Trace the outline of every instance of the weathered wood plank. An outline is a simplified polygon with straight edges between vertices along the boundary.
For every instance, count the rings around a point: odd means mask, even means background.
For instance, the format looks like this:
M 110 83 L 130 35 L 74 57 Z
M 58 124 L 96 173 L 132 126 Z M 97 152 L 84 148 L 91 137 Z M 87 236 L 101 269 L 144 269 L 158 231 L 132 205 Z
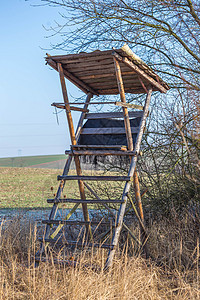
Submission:
M 130 123 L 130 121 L 127 107 L 123 106 L 122 105 L 124 121 L 126 135 L 128 147 L 128 150 L 133 150 L 133 146 L 132 129 Z M 121 69 L 118 61 L 114 57 L 114 62 L 116 74 L 116 77 L 119 91 L 120 97 L 122 103 L 126 104 L 126 98 L 125 93 L 124 86 L 121 73 Z
M 115 73 L 114 66 L 110 67 L 106 67 L 106 65 L 104 68 L 100 67 L 94 69 L 88 70 L 77 70 L 72 72 L 71 70 L 71 72 L 76 76 L 79 78 L 81 76 L 98 75 L 113 73 Z M 122 71 L 123 72 L 129 72 L 130 70 L 130 68 L 125 65 L 124 66 L 123 65 L 121 69 Z M 131 71 L 133 71 L 132 69 Z M 133 76 L 135 76 L 134 74 Z
M 56 178 L 59 180 L 79 180 L 96 181 L 129 181 L 132 179 L 128 176 L 71 176 L 73 175 L 67 176 L 60 175 Z
M 80 76 L 78 77 L 82 80 L 93 79 L 97 79 L 106 78 L 115 77 L 115 72 L 111 72 L 113 73 L 97 74 L 89 75 L 85 76 L 87 75 Z M 134 75 L 137 73 L 134 71 L 129 71 L 125 72 L 122 72 L 122 74 L 123 76 L 128 75 Z
M 65 154 L 68 154 L 72 156 L 77 155 L 88 155 L 93 156 L 91 155 L 104 156 L 134 156 L 134 153 L 130 151 L 126 151 L 104 150 L 76 150 L 70 151 L 72 150 L 67 150 L 66 149 Z
M 46 224 L 51 225 L 49 224 L 58 225 L 62 224 L 65 225 L 99 225 L 97 224 L 106 225 L 110 225 L 110 222 L 93 221 L 87 221 L 89 222 L 85 221 L 71 220 L 42 220 L 42 224 Z
M 92 87 L 94 87 L 96 90 L 100 88 L 105 89 L 113 88 L 117 85 L 117 81 L 113 78 L 107 79 L 109 78 L 102 78 L 100 79 L 92 79 L 84 80 L 84 82 Z M 124 88 L 138 88 L 143 89 L 140 82 L 137 78 L 133 77 L 133 78 L 130 77 L 126 78 L 125 76 L 124 81 Z M 148 81 L 146 84 L 148 85 Z M 144 92 L 145 94 L 145 91 Z
M 119 94 L 119 93 L 118 89 L 114 88 L 112 89 L 99 89 L 96 91 L 100 94 L 98 95 L 115 95 Z M 126 88 L 126 93 L 137 94 L 144 94 L 144 90 L 142 89 L 130 88 Z
M 143 78 L 149 82 L 151 84 L 157 88 L 160 92 L 165 93 L 167 92 L 167 89 L 165 88 L 158 82 L 141 69 L 126 57 L 123 57 L 114 51 L 113 50 L 113 55 L 117 60 L 122 62 L 135 71 Z
M 97 101 L 89 103 L 88 104 L 88 105 L 95 104 L 93 105 L 102 104 L 111 104 L 115 105 L 116 102 L 112 101 L 100 101 L 96 102 Z M 69 102 L 69 105 L 83 105 L 86 103 L 82 102 Z M 64 103 L 55 103 L 55 102 L 50 105 L 54 106 L 53 104 L 64 106 Z
M 84 202 L 84 203 L 91 204 L 103 204 L 108 203 L 112 204 L 123 203 L 123 201 L 122 200 L 108 199 L 100 199 L 102 200 L 94 199 L 89 199 L 85 200 L 77 199 L 58 199 L 54 198 L 56 199 L 47 199 L 47 203 L 80 203 L 80 204 Z
M 64 76 L 68 79 L 80 89 L 85 93 L 87 93 L 87 89 L 82 86 L 81 86 L 77 83 L 68 77 L 66 76 Z M 57 71 L 58 71 L 57 64 L 56 62 L 51 59 L 50 58 L 47 62 L 51 67 Z
M 129 108 L 133 108 L 141 110 L 143 110 L 144 107 L 142 105 L 138 105 L 130 103 L 115 102 L 116 107 L 117 106 L 120 106 Z M 129 115 L 130 117 L 130 113 L 129 111 Z
M 122 134 L 126 134 L 126 129 L 121 127 L 115 127 L 111 128 L 82 128 L 81 133 L 83 135 L 91 135 L 97 134 L 95 135 L 113 134 L 117 134 L 115 135 Z M 139 127 L 131 127 L 130 129 L 132 134 L 138 133 L 139 129 Z
M 116 149 L 120 150 L 125 151 L 127 150 L 127 146 L 113 145 L 77 145 L 79 144 L 72 146 L 71 145 L 72 149 L 81 148 L 79 149 L 83 148 L 90 149 L 94 148 L 92 149 L 98 149 L 96 148 L 100 149 L 102 148 L 103 149 Z
M 63 70 L 63 72 L 64 76 L 79 88 L 84 92 L 87 94 L 89 92 L 90 92 L 95 95 L 98 95 L 98 92 L 94 91 L 93 89 L 88 86 L 83 82 L 75 76 L 68 71 L 67 70 Z M 48 60 L 48 64 L 53 68 L 58 71 L 57 65 L 55 61 L 51 60 Z
M 59 62 L 58 65 L 58 70 L 60 78 L 61 85 L 63 96 L 64 101 L 66 109 L 66 113 L 68 122 L 70 135 L 71 139 L 72 145 L 76 145 L 77 144 L 76 137 L 74 129 L 72 117 L 70 109 L 69 101 L 66 87 L 64 75 L 62 66 Z M 81 166 L 80 165 L 80 161 L 78 156 L 75 156 L 74 158 L 76 169 L 77 175 L 81 176 L 82 174 Z M 78 183 L 80 195 L 80 198 L 84 200 L 86 199 L 83 182 L 80 180 L 79 179 Z M 84 218 L 85 221 L 89 221 L 89 215 L 87 207 L 87 204 L 82 204 L 82 206 Z M 89 232 L 91 237 L 92 237 L 92 235 L 90 227 L 86 226 L 87 231 Z
M 105 60 L 112 59 L 112 54 L 108 54 L 110 55 L 97 56 L 87 57 L 79 57 L 71 59 L 65 57 L 61 60 L 59 61 L 63 64 L 70 64 L 74 63 L 72 64 L 81 63 L 95 63 L 96 61 L 101 62 Z M 57 58 L 56 61 L 58 61 Z
M 78 140 L 80 135 L 80 129 L 82 126 L 84 120 L 85 114 L 86 113 L 82 112 L 79 122 L 77 126 L 75 137 L 76 137 L 76 140 Z M 67 160 L 62 175 L 68 176 L 67 175 L 69 171 L 70 165 L 72 161 L 72 157 L 70 155 Z M 63 182 L 61 181 L 58 188 L 56 195 L 56 198 L 59 199 L 63 190 L 65 185 L 65 181 Z M 55 202 L 50 213 L 49 218 L 49 219 L 53 219 L 55 218 L 58 207 L 58 204 L 55 204 Z M 84 107 L 86 110 L 90 101 L 93 96 L 91 93 L 89 93 L 86 98 L 86 99 Z M 70 218 L 70 217 L 77 208 L 79 205 L 80 204 L 75 204 L 71 211 L 69 212 L 65 218 L 66 220 Z M 51 238 L 53 238 L 57 236 L 62 227 L 62 225 L 59 225 L 55 231 L 51 234 Z M 50 234 L 50 227 L 51 226 L 47 225 L 45 230 L 46 230 L 45 234 L 45 238 L 49 238 Z M 44 251 L 44 247 L 42 244 L 40 248 L 36 255 L 39 253 L 42 254 Z
M 113 50 L 101 51 L 95 50 L 97 51 L 94 51 L 90 53 L 82 53 L 72 54 L 56 56 L 50 56 L 48 53 L 46 58 L 47 62 L 50 58 L 57 60 L 58 61 L 59 59 L 61 62 L 64 58 L 67 59 L 72 59 L 83 58 L 96 57 L 100 57 L 108 55 L 112 55 Z
M 86 79 L 83 81 L 87 84 L 98 87 L 98 85 L 106 85 L 106 88 L 112 88 L 112 85 L 116 85 L 117 83 L 117 82 L 114 77 L 107 77 L 103 78 L 87 79 Z M 125 87 L 134 86 L 132 87 L 137 87 L 137 86 L 141 88 L 141 85 L 139 81 L 138 82 L 138 77 L 134 75 L 130 76 L 123 76 L 123 80 L 124 80 Z
M 86 67 L 86 68 L 102 66 L 102 67 L 106 66 L 106 67 L 112 64 L 112 55 L 108 58 L 100 59 L 96 59 L 92 61 L 88 59 L 89 60 L 79 60 L 81 59 L 72 62 L 68 61 L 65 61 L 65 64 L 62 60 L 62 65 L 66 67 L 68 70 L 68 68 L 73 69 L 82 69 Z
M 77 107 L 71 106 L 70 105 L 70 110 L 74 111 L 89 112 L 89 110 L 87 109 Z M 56 103 L 53 103 L 50 105 L 61 109 L 66 109 L 65 104 Z
M 108 105 L 106 104 L 110 105 L 111 104 L 116 105 L 118 104 L 115 104 L 119 102 L 109 101 L 100 101 L 96 102 L 97 101 L 93 102 L 92 102 L 87 105 L 99 105 L 97 104 L 104 105 Z M 59 109 L 59 106 L 62 106 L 62 109 L 65 104 L 60 102 L 58 103 L 59 102 L 55 102 L 50 105 L 52 106 L 57 106 Z M 82 102 L 69 102 L 69 105 L 83 105 L 86 103 Z M 119 103 L 121 103 L 120 101 Z
M 76 68 L 76 70 L 75 70 L 71 68 L 69 70 L 74 74 L 79 74 L 79 76 L 84 74 L 84 69 L 86 72 L 87 75 L 98 74 L 104 74 L 111 73 L 115 71 L 113 63 L 111 64 L 110 64 L 102 66 L 101 65 L 93 66 L 91 64 L 91 66 L 87 68 L 88 67 L 82 68 Z M 127 72 L 130 71 L 130 68 L 127 66 L 123 64 L 122 65 L 122 70 L 123 72 Z M 89 73 L 92 72 L 92 74 L 87 74 L 88 73 Z
M 85 119 L 95 119 L 112 118 L 123 118 L 123 112 L 106 112 L 102 113 L 88 113 L 85 115 Z M 143 113 L 144 112 L 136 111 L 129 111 L 128 113 L 130 118 L 133 118 L 142 117 Z

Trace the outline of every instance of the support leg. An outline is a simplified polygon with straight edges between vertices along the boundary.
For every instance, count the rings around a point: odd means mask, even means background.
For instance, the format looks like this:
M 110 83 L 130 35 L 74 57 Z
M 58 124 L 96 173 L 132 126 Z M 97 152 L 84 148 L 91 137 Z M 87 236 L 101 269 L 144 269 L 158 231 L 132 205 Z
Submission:
M 64 100 L 66 113 L 68 122 L 70 135 L 71 139 L 72 145 L 76 145 L 77 143 L 75 135 L 72 117 L 71 113 L 70 108 L 67 91 L 65 81 L 62 65 L 59 62 L 58 64 L 58 69 L 60 77 L 61 86 Z M 80 194 L 80 196 L 82 200 L 86 200 L 85 192 L 84 188 L 84 184 L 82 180 L 79 180 L 78 182 Z M 82 175 L 79 156 L 77 155 L 78 156 L 74 156 L 74 158 L 76 169 L 77 175 L 80 176 Z M 84 219 L 86 222 L 89 222 L 89 215 L 87 207 L 87 204 L 84 204 L 83 202 L 82 207 L 83 211 Z M 87 223 L 86 228 L 86 230 L 89 232 L 91 237 L 91 228 Z
M 135 170 L 134 177 L 134 184 L 135 196 L 138 209 L 139 216 L 143 224 L 143 225 L 142 227 L 140 223 L 141 240 L 143 247 L 144 252 L 147 258 L 149 257 L 149 253 L 147 245 L 147 239 L 148 237 L 145 230 L 144 231 L 144 215 L 142 205 L 140 189 L 139 181 L 137 172 Z
M 131 181 L 127 182 L 126 182 L 123 193 L 122 199 L 124 202 L 120 207 L 116 226 L 112 241 L 113 249 L 109 251 L 108 259 L 107 260 L 105 265 L 105 269 L 106 269 L 112 266 L 112 264 L 113 258 L 115 253 L 119 238 L 122 227 L 125 210 L 127 201 L 127 196 L 131 186 Z M 139 133 L 138 133 L 134 151 L 135 155 L 132 159 L 128 175 L 132 178 L 134 174 L 136 168 L 137 158 L 139 153 L 142 137 L 145 124 L 148 113 L 152 90 L 152 89 L 151 85 L 148 90 L 147 98 L 145 103 L 143 116 L 140 123 L 139 129 Z
M 75 136 L 76 140 L 76 142 L 79 138 L 80 134 L 80 130 L 84 121 L 85 113 L 83 112 L 78 123 Z M 69 156 L 66 162 L 62 175 L 67 175 L 69 171 L 72 160 L 72 156 Z M 49 216 L 49 220 L 54 220 L 57 212 L 58 206 L 58 205 L 56 202 L 53 206 Z M 56 194 L 56 198 L 59 199 L 60 199 L 61 195 L 65 185 L 65 181 L 60 183 Z M 90 101 L 93 96 L 91 93 L 89 93 L 86 98 L 86 103 L 85 101 L 84 109 L 87 109 L 88 106 Z M 45 232 L 45 239 L 49 239 L 50 235 L 50 229 L 51 229 L 50 225 L 46 225 Z M 44 250 L 43 242 L 40 248 L 40 249 L 36 255 L 41 254 L 45 251 Z M 60 224 L 59 231 L 60 231 L 63 226 L 61 225 Z M 73 208 L 77 208 L 78 207 L 77 205 Z M 56 228 L 56 233 L 58 233 L 58 231 Z M 55 234 L 53 232 L 54 236 L 55 238 Z

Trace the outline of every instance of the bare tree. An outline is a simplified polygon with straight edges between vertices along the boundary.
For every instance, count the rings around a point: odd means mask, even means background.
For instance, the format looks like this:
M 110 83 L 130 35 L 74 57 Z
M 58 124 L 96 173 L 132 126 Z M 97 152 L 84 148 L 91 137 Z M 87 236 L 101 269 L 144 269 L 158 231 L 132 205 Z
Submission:
M 59 34 L 62 40 L 57 44 L 52 46 L 56 49 L 83 51 L 90 49 L 115 47 L 126 42 L 150 65 L 158 72 L 161 72 L 164 77 L 171 85 L 171 87 L 189 87 L 195 90 L 200 91 L 200 85 L 199 79 L 200 71 L 200 44 L 199 40 L 200 32 L 200 11 L 199 0 L 112 0 L 106 0 L 102 1 L 96 0 L 40 0 L 46 4 L 60 6 L 63 19 L 63 24 L 58 24 L 53 28 L 49 28 L 53 34 Z
M 162 199 L 168 204 L 177 201 L 181 203 L 193 201 L 199 201 L 200 187 L 200 142 L 200 108 L 199 103 L 200 79 L 200 9 L 199 0 L 106 0 L 102 1 L 96 0 L 40 0 L 45 4 L 53 6 L 60 6 L 63 19 L 63 24 L 56 23 L 54 28 L 48 28 L 51 34 L 60 36 L 60 42 L 52 46 L 53 49 L 61 49 L 69 52 L 73 51 L 77 52 L 98 49 L 103 50 L 121 46 L 126 42 L 136 53 L 168 82 L 172 89 L 166 102 L 166 97 L 155 97 L 153 109 L 150 115 L 151 125 L 148 129 L 144 147 L 145 154 L 140 167 L 144 178 L 143 183 L 145 188 L 148 179 L 148 188 L 151 199 L 158 200 Z

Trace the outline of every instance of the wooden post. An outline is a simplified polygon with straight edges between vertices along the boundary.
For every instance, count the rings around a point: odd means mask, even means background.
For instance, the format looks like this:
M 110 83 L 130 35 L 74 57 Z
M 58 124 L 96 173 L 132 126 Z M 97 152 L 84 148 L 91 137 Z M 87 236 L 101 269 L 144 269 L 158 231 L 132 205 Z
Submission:
M 113 57 L 114 61 L 115 69 L 116 73 L 116 77 L 118 85 L 119 92 L 120 96 L 121 102 L 126 103 L 126 99 L 125 94 L 123 83 L 120 66 L 119 63 L 115 57 Z M 133 151 L 133 142 L 130 123 L 128 112 L 128 111 L 127 107 L 121 107 L 123 108 L 124 120 L 125 127 L 127 140 L 128 144 L 128 149 L 131 151 Z
M 149 253 L 147 245 L 147 241 L 148 237 L 144 225 L 145 227 L 144 220 L 144 216 L 142 204 L 141 197 L 139 181 L 137 172 L 135 170 L 134 177 L 134 184 L 135 196 L 138 209 L 139 216 L 141 220 L 142 224 L 140 224 L 141 240 L 141 242 L 143 247 L 144 253 L 147 259 L 149 257 Z
M 109 251 L 109 253 L 105 266 L 105 270 L 111 267 L 114 255 L 116 250 L 116 246 L 117 246 L 120 234 L 122 228 L 124 215 L 127 201 L 127 196 L 129 192 L 131 185 L 131 181 L 128 181 L 125 185 L 123 193 L 122 199 L 124 202 L 120 207 L 118 214 L 116 227 L 115 230 L 112 241 L 113 249 Z M 152 89 L 151 85 L 148 89 L 148 92 L 147 97 L 145 103 L 143 117 L 141 118 L 140 125 L 140 129 L 137 138 L 135 146 L 134 151 L 135 156 L 132 158 L 131 163 L 129 170 L 128 176 L 133 177 L 135 172 L 136 165 L 141 143 L 143 132 L 145 125 L 146 120 L 148 113 L 152 90 Z
M 139 212 L 139 215 L 142 221 L 143 223 L 144 221 L 144 217 L 142 205 L 141 198 L 140 189 L 138 175 L 136 171 L 135 170 L 134 177 L 134 187 L 136 200 Z
M 72 145 L 76 145 L 77 144 L 75 134 L 72 117 L 70 109 L 70 107 L 67 92 L 64 75 L 62 66 L 59 62 L 58 65 L 58 70 L 59 72 L 61 85 L 66 112 L 69 128 L 70 135 L 71 139 Z M 75 165 L 76 167 L 76 171 L 78 176 L 81 176 L 82 174 L 79 157 L 78 156 L 74 156 Z M 84 184 L 82 180 L 78 180 L 79 189 L 80 193 L 80 196 L 82 200 L 86 200 L 84 188 Z M 87 204 L 84 204 L 83 202 L 82 207 L 83 211 L 84 219 L 86 222 L 89 222 L 89 215 L 87 207 Z M 86 225 L 87 229 L 88 230 L 90 226 Z

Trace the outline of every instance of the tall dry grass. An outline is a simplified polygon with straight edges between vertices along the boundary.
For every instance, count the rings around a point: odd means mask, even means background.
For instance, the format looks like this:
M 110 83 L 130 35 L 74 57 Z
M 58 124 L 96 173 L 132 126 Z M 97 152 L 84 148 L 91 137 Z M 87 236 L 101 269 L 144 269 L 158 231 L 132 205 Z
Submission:
M 62 299 L 110 299 L 200 299 L 199 280 L 199 247 L 194 248 L 190 256 L 192 264 L 186 266 L 180 257 L 185 257 L 185 245 L 186 241 L 182 241 L 182 246 L 178 238 L 171 245 L 172 237 L 172 232 L 177 233 L 178 227 L 174 225 L 170 230 L 169 225 L 163 223 L 159 225 L 158 223 L 152 225 L 154 232 L 152 236 L 152 244 L 149 245 L 155 261 L 142 259 L 141 255 L 131 257 L 126 246 L 128 242 L 124 244 L 123 251 L 118 253 L 115 258 L 113 268 L 107 272 L 103 272 L 103 268 L 106 257 L 106 250 L 94 249 L 88 251 L 76 252 L 74 258 L 78 263 L 76 267 L 70 267 L 66 265 L 57 265 L 52 262 L 46 263 L 40 263 L 38 268 L 34 268 L 34 255 L 39 246 L 36 241 L 38 229 L 33 222 L 27 221 L 23 221 L 18 218 L 12 221 L 2 222 L 0 230 L 0 299 L 47 299 L 51 300 Z M 176 262 L 172 264 L 167 255 L 173 256 Z M 171 253 L 174 246 L 177 241 L 177 248 L 175 252 Z M 191 241 L 186 234 L 185 238 L 190 243 Z M 169 253 L 165 253 L 168 246 Z

